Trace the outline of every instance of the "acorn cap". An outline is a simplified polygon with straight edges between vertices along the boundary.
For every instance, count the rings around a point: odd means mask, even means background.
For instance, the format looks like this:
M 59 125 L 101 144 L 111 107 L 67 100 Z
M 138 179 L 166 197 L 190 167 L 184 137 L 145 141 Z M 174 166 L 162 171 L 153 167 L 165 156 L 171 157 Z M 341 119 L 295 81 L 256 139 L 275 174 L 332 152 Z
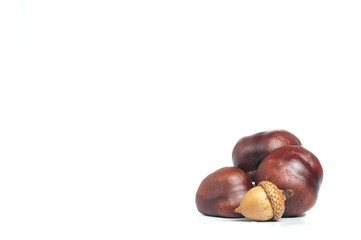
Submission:
M 284 191 L 279 189 L 276 185 L 268 181 L 262 181 L 257 185 L 262 187 L 266 193 L 271 203 L 272 208 L 274 213 L 273 220 L 277 220 L 281 218 L 285 210 L 285 200 L 293 195 L 293 191 L 292 190 L 288 190 Z

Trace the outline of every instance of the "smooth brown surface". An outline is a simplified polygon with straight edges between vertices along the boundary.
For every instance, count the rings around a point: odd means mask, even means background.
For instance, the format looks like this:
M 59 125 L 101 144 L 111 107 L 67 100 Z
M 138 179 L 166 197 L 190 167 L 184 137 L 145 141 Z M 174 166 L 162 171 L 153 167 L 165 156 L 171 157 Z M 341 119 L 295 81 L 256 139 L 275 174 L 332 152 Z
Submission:
M 233 150 L 232 155 L 233 162 L 234 166 L 239 168 L 247 172 L 256 169 L 265 157 L 270 153 L 276 149 L 284 146 L 293 145 L 301 145 L 300 140 L 296 136 L 289 132 L 284 130 L 273 130 L 275 131 L 262 132 L 249 136 L 243 138 L 238 141 Z
M 285 201 L 285 211 L 283 216 L 296 216 L 301 214 L 313 207 L 317 199 L 317 195 L 323 178 L 323 170 L 321 165 L 316 156 L 302 146 L 286 146 L 278 149 L 269 154 L 262 162 L 259 166 L 255 178 L 255 183 L 257 184 L 262 181 L 269 181 L 273 183 L 280 189 L 292 189 L 294 192 L 293 196 Z
M 250 179 L 244 171 L 235 167 L 225 167 L 214 172 L 207 176 L 201 183 L 196 194 L 196 205 L 198 210 L 205 215 L 224 217 L 242 217 L 242 215 L 234 212 L 234 209 L 238 207 L 244 195 L 253 187 Z

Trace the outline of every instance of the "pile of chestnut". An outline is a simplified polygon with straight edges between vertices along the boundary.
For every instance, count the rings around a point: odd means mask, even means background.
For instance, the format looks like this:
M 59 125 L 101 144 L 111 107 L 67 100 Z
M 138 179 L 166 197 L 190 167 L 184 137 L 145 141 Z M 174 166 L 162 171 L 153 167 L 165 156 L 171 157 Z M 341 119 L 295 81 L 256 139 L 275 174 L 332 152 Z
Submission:
M 234 167 L 224 167 L 208 175 L 201 183 L 196 194 L 196 205 L 198 210 L 205 215 L 232 218 L 248 217 L 244 212 L 248 212 L 250 209 L 244 209 L 243 212 L 237 211 L 242 205 L 241 203 L 246 194 L 250 195 L 255 186 L 268 186 L 267 184 L 275 185 L 276 193 L 280 188 L 280 194 L 287 195 L 287 200 L 283 200 L 283 208 L 280 216 L 298 216 L 309 210 L 315 205 L 320 187 L 323 177 L 323 169 L 317 157 L 312 153 L 301 145 L 300 141 L 296 136 L 289 132 L 284 130 L 276 130 L 274 131 L 262 132 L 242 138 L 237 142 L 233 150 L 232 157 Z M 268 203 L 263 203 L 260 195 L 255 195 L 255 197 L 250 197 L 243 203 L 243 208 L 250 208 L 255 206 L 259 208 L 257 211 L 263 211 Z M 266 191 L 271 200 L 273 211 L 277 210 L 271 195 L 274 188 L 271 188 L 271 194 Z M 256 212 L 255 218 L 250 217 L 251 220 L 262 221 L 262 216 L 259 220 L 256 216 L 261 216 L 267 213 L 262 213 Z M 287 194 L 283 190 L 290 190 Z M 267 217 L 266 220 L 272 220 L 272 218 Z

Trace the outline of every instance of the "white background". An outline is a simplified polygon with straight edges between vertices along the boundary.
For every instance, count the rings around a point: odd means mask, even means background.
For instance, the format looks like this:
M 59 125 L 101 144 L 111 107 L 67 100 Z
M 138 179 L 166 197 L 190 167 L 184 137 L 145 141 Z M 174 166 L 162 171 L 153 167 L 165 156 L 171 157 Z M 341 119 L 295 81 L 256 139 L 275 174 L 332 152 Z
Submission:
M 319 237 L 359 238 L 360 194 L 359 188 L 361 119 L 360 115 L 361 43 L 361 3 L 357 1 L 159 1 L 41 1 L 37 0 L 4 1 L 0 5 L 0 239 L 244 239 L 262 237 L 266 239 L 308 239 Z M 306 147 L 319 158 L 324 168 L 324 179 L 316 205 L 303 217 L 282 219 L 277 222 L 260 223 L 240 220 L 205 217 L 195 207 L 195 193 L 202 179 L 219 168 L 232 165 L 231 154 L 234 145 L 240 137 L 271 129 L 286 129 L 298 136 Z

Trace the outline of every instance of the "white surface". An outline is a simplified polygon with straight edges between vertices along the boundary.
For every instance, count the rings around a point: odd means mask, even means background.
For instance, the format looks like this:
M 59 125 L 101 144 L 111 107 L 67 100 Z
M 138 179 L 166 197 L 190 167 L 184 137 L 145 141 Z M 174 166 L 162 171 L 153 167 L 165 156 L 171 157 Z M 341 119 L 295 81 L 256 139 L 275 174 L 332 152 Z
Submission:
M 359 238 L 360 194 L 358 187 L 360 163 L 360 128 L 361 26 L 360 3 L 356 1 L 254 1 L 243 3 L 235 1 L 64 1 L 25 1 L 1 4 L 0 129 L 0 239 L 244 239 L 258 235 L 273 239 L 295 239 L 331 236 L 346 238 Z M 210 173 L 224 166 L 231 166 L 231 151 L 238 138 L 261 131 L 281 128 L 291 131 L 319 158 L 324 168 L 324 179 L 316 206 L 303 217 L 282 219 L 278 222 L 261 223 L 206 217 L 197 212 L 194 201 L 195 193 L 201 180 Z

